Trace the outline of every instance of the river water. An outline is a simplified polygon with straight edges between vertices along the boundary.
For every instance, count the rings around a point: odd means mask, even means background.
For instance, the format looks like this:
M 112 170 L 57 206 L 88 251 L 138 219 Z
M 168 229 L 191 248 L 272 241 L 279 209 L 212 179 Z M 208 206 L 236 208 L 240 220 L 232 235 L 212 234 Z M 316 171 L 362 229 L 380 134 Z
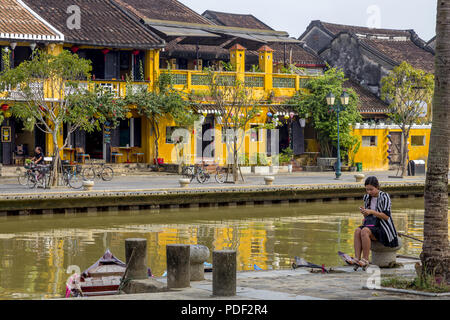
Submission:
M 357 208 L 362 204 L 357 201 L 327 203 L 300 203 L 287 206 L 277 205 L 252 207 L 183 209 L 178 210 L 101 212 L 95 214 L 83 213 L 68 215 L 49 215 L 0 217 L 0 299 L 44 299 L 62 297 L 65 291 L 65 283 L 70 272 L 87 269 L 108 249 L 120 259 L 125 262 L 125 238 L 146 238 L 148 242 L 148 265 L 155 276 L 161 276 L 166 270 L 165 245 L 176 243 L 206 245 L 210 250 L 237 249 L 238 270 L 254 270 L 255 266 L 265 270 L 289 268 L 294 256 L 300 256 L 311 262 L 328 266 L 344 265 L 337 255 L 338 250 L 353 254 L 353 231 L 361 223 L 362 217 Z M 393 216 L 398 231 L 421 239 L 423 230 L 423 199 L 394 199 Z M 418 256 L 421 250 L 421 242 L 403 238 L 404 245 L 399 254 Z

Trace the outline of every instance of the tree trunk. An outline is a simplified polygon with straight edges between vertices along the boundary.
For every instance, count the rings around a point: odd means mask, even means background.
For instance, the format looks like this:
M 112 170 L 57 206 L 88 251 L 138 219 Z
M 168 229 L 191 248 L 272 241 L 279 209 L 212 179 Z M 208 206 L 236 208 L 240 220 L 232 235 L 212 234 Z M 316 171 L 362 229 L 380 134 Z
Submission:
M 402 129 L 402 134 L 401 153 L 401 164 L 400 162 L 401 168 L 401 177 L 403 178 L 405 176 L 407 168 L 408 150 L 408 136 L 405 132 L 403 127 Z
M 59 132 L 55 130 L 55 131 L 52 135 L 54 147 L 53 159 L 52 160 L 53 167 L 51 177 L 50 185 L 54 187 L 59 185 L 59 169 L 61 164 L 60 157 L 60 149 L 58 143 L 58 139 L 57 132 Z
M 448 233 L 448 181 L 449 159 L 449 138 L 450 134 L 449 125 L 450 85 L 450 1 L 437 1 L 437 26 L 435 66 L 435 87 L 433 108 L 432 113 L 433 117 L 425 187 L 424 241 L 421 256 L 422 266 L 422 274 L 433 274 L 438 278 L 445 277 L 449 283 L 450 279 L 449 267 L 450 259 Z

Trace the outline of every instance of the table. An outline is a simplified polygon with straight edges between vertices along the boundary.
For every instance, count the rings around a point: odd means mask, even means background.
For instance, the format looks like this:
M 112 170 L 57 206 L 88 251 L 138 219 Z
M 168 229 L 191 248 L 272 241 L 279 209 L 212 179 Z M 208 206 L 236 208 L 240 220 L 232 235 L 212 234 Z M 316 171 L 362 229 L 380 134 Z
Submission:
M 70 163 L 73 163 L 75 160 L 75 155 L 76 149 L 74 148 L 64 148 L 63 150 L 64 152 L 68 152 L 69 154 L 69 159 Z M 73 156 L 74 161 L 72 161 L 72 154 Z
M 129 156 L 132 149 L 132 147 L 119 147 L 119 149 L 124 150 L 127 154 L 127 159 L 126 163 L 130 163 Z

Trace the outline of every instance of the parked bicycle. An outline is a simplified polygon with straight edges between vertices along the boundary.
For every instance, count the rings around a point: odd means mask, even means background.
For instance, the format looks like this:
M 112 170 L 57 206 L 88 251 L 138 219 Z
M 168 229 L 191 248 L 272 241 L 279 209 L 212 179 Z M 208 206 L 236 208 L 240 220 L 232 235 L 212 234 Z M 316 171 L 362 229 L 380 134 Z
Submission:
M 187 166 L 184 166 L 182 169 L 181 175 L 185 178 L 190 180 L 190 182 L 192 182 L 196 176 L 197 172 L 197 166 L 191 165 Z
M 110 181 L 113 179 L 114 175 L 114 171 L 111 167 L 101 163 L 100 167 L 93 166 L 84 168 L 82 171 L 82 176 L 84 180 L 93 180 L 96 178 L 100 178 L 105 181 Z
M 74 166 L 63 162 L 62 168 L 63 172 L 62 177 L 63 184 L 70 187 L 74 189 L 81 189 L 83 185 L 83 178 L 81 173 L 82 171 L 81 166 L 79 165 Z
M 200 183 L 204 183 L 207 181 L 211 178 L 211 173 L 202 166 L 198 166 L 197 169 L 196 177 L 198 182 Z M 226 177 L 227 175 L 224 168 L 223 168 L 219 166 L 216 168 L 214 177 L 216 182 L 219 183 L 223 183 L 226 181 Z

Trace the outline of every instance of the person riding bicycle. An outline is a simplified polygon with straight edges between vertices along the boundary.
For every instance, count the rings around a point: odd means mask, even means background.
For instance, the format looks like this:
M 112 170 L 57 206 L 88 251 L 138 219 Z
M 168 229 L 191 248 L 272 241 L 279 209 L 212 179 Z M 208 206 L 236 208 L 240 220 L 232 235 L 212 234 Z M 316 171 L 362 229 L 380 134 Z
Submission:
M 39 164 L 44 164 L 44 155 L 41 147 L 39 146 L 38 145 L 35 149 L 35 156 L 30 160 L 32 160 L 34 164 L 38 165 Z
M 37 180 L 38 179 L 40 179 L 44 173 L 43 174 L 44 159 L 44 154 L 42 148 L 39 146 L 38 145 L 35 149 L 35 156 L 31 159 L 33 162 L 33 163 L 35 166 L 34 170 L 38 172 Z

